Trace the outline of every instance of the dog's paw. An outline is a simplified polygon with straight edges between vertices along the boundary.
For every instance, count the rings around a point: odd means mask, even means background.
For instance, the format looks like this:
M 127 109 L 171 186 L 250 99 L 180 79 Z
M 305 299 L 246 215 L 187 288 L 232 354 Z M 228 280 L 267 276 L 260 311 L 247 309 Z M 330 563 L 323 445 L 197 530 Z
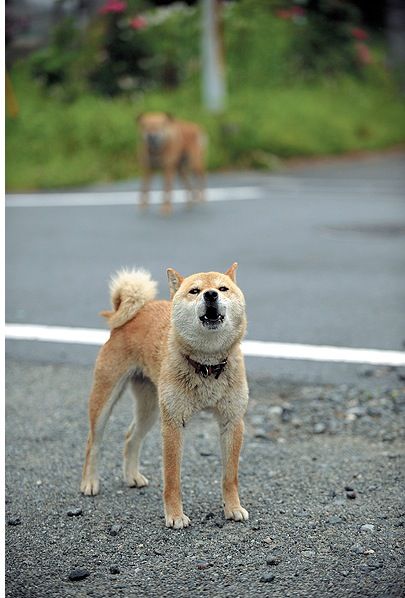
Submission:
M 134 487 L 141 488 L 149 485 L 149 482 L 147 478 L 140 473 L 138 472 L 134 472 L 130 473 L 126 473 L 125 476 L 125 480 L 129 487 Z
M 99 480 L 97 479 L 86 479 L 82 480 L 80 489 L 83 494 L 87 496 L 94 496 L 98 494 L 99 492 Z
M 233 508 L 229 508 L 225 507 L 224 510 L 226 519 L 237 521 L 244 521 L 249 519 L 249 514 L 247 510 L 240 506 L 239 507 Z
M 180 515 L 174 515 L 166 514 L 165 518 L 166 520 L 166 527 L 168 527 L 176 529 L 182 529 L 188 527 L 190 524 L 190 520 L 184 513 Z

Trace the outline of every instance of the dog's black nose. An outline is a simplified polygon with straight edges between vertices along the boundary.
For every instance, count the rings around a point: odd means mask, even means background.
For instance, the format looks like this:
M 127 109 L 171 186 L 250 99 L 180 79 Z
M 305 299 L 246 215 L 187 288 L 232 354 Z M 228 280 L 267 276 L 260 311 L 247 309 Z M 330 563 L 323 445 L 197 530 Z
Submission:
M 218 298 L 218 292 L 215 290 L 211 290 L 204 292 L 204 298 L 207 303 L 214 303 Z

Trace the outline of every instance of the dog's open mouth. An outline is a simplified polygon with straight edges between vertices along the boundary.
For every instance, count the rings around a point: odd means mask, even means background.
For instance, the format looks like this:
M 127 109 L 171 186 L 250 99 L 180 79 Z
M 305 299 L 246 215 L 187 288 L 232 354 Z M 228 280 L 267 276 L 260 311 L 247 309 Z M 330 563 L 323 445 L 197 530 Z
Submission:
M 216 307 L 209 306 L 206 310 L 206 313 L 200 317 L 200 321 L 204 324 L 203 325 L 211 328 L 215 328 L 224 321 L 224 315 L 219 313 Z

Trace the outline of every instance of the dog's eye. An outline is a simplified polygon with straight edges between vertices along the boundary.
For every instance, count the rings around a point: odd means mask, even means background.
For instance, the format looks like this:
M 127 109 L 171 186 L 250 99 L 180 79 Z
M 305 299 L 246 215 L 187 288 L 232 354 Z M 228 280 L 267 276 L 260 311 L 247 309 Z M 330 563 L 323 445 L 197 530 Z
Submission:
M 193 294 L 196 295 L 200 293 L 200 289 L 196 288 L 194 288 L 190 290 L 189 293 L 189 294 Z
M 219 291 L 224 292 L 228 291 L 229 289 L 227 287 L 223 286 L 221 287 L 219 287 Z

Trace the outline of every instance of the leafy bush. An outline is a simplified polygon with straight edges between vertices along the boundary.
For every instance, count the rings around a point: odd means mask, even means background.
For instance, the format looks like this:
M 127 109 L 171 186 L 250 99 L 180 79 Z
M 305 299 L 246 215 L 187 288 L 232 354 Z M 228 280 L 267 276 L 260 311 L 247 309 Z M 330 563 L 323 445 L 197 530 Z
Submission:
M 58 27 L 48 48 L 34 55 L 32 59 L 33 73 L 47 86 L 58 84 L 76 87 L 79 81 L 95 92 L 110 96 L 162 88 L 173 88 L 195 80 L 200 70 L 200 9 L 179 3 L 163 8 L 143 11 L 145 0 L 107 0 L 84 34 L 75 31 L 72 22 L 67 20 Z M 274 86 L 346 72 L 358 74 L 367 58 L 368 49 L 364 37 L 359 39 L 354 32 L 368 36 L 359 26 L 358 14 L 350 3 L 337 3 L 333 0 L 308 0 L 307 5 L 290 3 L 288 8 L 279 9 L 280 3 L 273 0 L 246 0 L 224 5 L 225 43 L 229 84 L 231 89 L 245 85 Z
M 51 87 L 58 84 L 66 84 L 70 79 L 70 72 L 75 62 L 79 58 L 78 37 L 78 33 L 72 18 L 66 18 L 55 28 L 49 46 L 33 54 L 30 60 L 31 71 L 34 77 L 38 79 L 47 87 Z
M 119 12 L 109 12 L 109 6 L 117 6 L 117 0 L 108 0 L 105 6 L 106 13 L 104 17 L 105 34 L 103 44 L 102 60 L 90 75 L 91 83 L 97 91 L 109 95 L 114 95 L 124 92 L 157 88 L 173 88 L 185 81 L 192 70 L 192 63 L 198 54 L 198 22 L 196 9 L 182 6 L 150 11 L 144 16 L 134 13 L 134 8 L 124 9 L 124 2 L 118 3 L 123 9 Z

